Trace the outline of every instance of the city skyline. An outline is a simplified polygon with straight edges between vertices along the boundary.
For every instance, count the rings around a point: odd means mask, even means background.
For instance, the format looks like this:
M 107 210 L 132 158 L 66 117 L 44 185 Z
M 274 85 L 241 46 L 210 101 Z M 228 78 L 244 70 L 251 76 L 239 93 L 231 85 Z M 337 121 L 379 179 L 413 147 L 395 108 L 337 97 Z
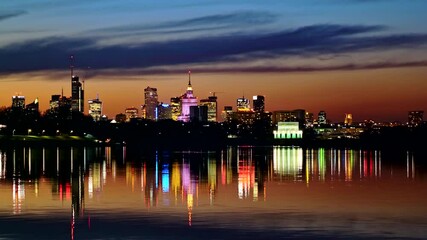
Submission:
M 199 100 L 208 97 L 210 92 L 218 92 L 218 111 L 229 105 L 235 107 L 235 101 L 240 96 L 265 95 L 267 111 L 301 109 L 317 114 L 321 110 L 328 112 L 328 118 L 335 122 L 343 121 L 346 113 L 352 113 L 355 122 L 371 119 L 378 121 L 406 121 L 408 111 L 427 109 L 427 94 L 422 90 L 427 88 L 427 61 L 426 57 L 427 34 L 421 23 L 426 21 L 427 17 L 423 12 L 427 5 L 424 1 L 364 1 L 357 0 L 339 1 L 272 1 L 267 4 L 256 1 L 172 1 L 167 4 L 157 3 L 98 1 L 51 2 L 45 1 L 8 2 L 0 12 L 0 79 L 2 86 L 0 90 L 0 106 L 9 106 L 13 95 L 19 91 L 28 99 L 39 99 L 41 111 L 48 110 L 50 95 L 70 92 L 68 68 L 70 55 L 75 55 L 75 72 L 85 83 L 85 99 L 93 99 L 99 94 L 103 104 L 103 112 L 111 117 L 129 107 L 140 107 L 144 102 L 144 89 L 148 86 L 157 88 L 159 101 L 169 103 L 171 98 L 186 91 L 186 69 L 192 69 L 194 91 Z M 86 113 L 89 107 L 84 101 Z

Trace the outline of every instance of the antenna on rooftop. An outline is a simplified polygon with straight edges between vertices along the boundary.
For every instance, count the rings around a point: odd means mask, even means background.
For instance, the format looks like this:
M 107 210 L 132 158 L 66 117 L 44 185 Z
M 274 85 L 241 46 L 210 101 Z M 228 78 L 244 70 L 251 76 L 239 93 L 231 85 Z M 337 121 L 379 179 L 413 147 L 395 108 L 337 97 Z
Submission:
M 70 55 L 70 70 L 71 78 L 72 78 L 74 74 L 73 75 L 74 65 L 74 55 Z

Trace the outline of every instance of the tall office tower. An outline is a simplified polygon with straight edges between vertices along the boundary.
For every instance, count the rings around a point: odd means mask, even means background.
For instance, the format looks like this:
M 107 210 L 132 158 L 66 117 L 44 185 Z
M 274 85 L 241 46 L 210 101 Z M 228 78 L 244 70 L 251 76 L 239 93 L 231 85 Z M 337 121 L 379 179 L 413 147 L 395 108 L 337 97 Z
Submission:
M 144 104 L 146 105 L 144 106 L 145 112 L 145 118 L 148 119 L 152 120 L 156 120 L 156 111 L 158 104 L 158 99 L 157 88 L 152 88 L 148 86 L 144 91 L 144 96 L 145 100 Z
M 71 95 L 72 105 L 72 111 L 77 111 L 83 113 L 84 109 L 84 92 L 82 84 L 79 80 L 79 77 L 77 76 L 72 76 L 71 83 L 72 91 Z
M 327 124 L 327 117 L 326 112 L 322 110 L 322 112 L 321 110 L 318 114 L 318 124 L 320 125 L 324 124 Z
M 99 98 L 99 96 L 98 95 L 96 99 L 88 100 L 89 111 L 89 115 L 93 118 L 94 121 L 100 121 L 102 114 L 102 102 Z
M 408 114 L 408 125 L 411 126 L 416 126 L 420 125 L 423 121 L 423 115 L 424 111 L 409 111 Z
M 189 70 L 189 79 L 187 88 L 186 93 L 183 94 L 181 98 L 181 114 L 178 118 L 178 120 L 185 122 L 189 122 L 190 120 L 190 107 L 193 106 L 197 106 L 197 98 L 193 95 L 193 91 L 191 83 L 191 73 Z
M 84 111 L 84 90 L 82 84 L 79 80 L 79 77 L 74 75 L 74 57 L 72 54 L 70 57 L 70 65 L 71 85 L 71 110 L 73 111 L 77 111 L 83 113 Z
M 191 106 L 190 109 L 190 121 L 193 122 L 207 122 L 208 120 L 208 106 Z
M 59 108 L 61 95 L 51 95 L 51 99 L 49 103 L 50 105 L 50 110 L 58 110 Z
M 27 105 L 25 106 L 27 107 L 25 107 L 27 111 L 34 112 L 39 112 L 39 101 L 37 97 L 33 102 Z
M 353 124 L 352 123 L 352 114 L 350 113 L 346 113 L 345 115 L 344 124 L 349 125 Z
M 131 121 L 131 119 L 136 118 L 138 118 L 138 109 L 134 107 L 130 107 L 125 109 L 126 121 L 127 122 Z
M 162 120 L 171 119 L 172 117 L 172 109 L 170 104 L 163 103 L 159 103 L 157 107 L 155 112 L 156 118 L 154 119 L 158 120 Z
M 250 103 L 249 99 L 247 99 L 243 96 L 242 98 L 238 98 L 237 101 L 237 112 L 247 111 L 251 111 L 250 104 Z
M 215 96 L 209 96 L 208 99 L 202 99 L 200 102 L 200 106 L 207 106 L 207 121 L 212 122 L 216 122 L 217 120 L 217 97 Z
M 12 96 L 12 109 L 19 110 L 23 110 L 25 107 L 25 96 L 21 96 L 20 95 L 16 96 Z
M 170 100 L 171 115 L 171 119 L 177 121 L 179 116 L 181 115 L 181 101 L 180 97 L 172 97 Z
M 253 110 L 258 113 L 263 113 L 265 110 L 265 97 L 260 95 L 255 95 L 257 96 L 253 96 Z
M 314 121 L 314 117 L 313 113 L 307 112 L 306 111 L 305 119 L 305 123 L 307 127 L 310 126 L 312 126 Z
M 223 109 L 221 116 L 222 114 L 222 120 L 225 121 L 231 121 L 233 112 L 232 106 L 224 106 L 224 111 Z

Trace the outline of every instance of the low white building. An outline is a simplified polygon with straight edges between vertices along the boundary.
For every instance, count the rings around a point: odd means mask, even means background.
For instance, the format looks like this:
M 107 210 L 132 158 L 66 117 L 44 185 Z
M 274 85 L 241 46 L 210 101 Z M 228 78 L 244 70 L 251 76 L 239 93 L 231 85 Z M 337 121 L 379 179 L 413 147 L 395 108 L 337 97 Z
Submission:
M 277 125 L 278 125 L 277 130 L 274 130 L 273 132 L 275 140 L 276 139 L 302 139 L 303 135 L 303 131 L 299 129 L 299 123 L 297 122 L 278 122 Z

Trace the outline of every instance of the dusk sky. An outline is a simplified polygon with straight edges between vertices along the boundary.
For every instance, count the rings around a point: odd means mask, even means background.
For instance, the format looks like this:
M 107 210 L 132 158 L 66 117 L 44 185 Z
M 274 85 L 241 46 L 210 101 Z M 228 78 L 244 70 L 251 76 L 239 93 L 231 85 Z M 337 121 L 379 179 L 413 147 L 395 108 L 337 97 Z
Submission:
M 99 96 L 104 103 L 104 113 L 112 118 L 126 108 L 143 104 L 143 91 L 147 86 L 157 87 L 160 101 L 169 102 L 170 98 L 184 94 L 188 80 L 187 71 L 191 68 L 194 93 L 199 99 L 206 98 L 210 92 L 217 92 L 220 110 L 225 105 L 235 106 L 236 98 L 241 96 L 266 95 L 266 109 L 270 111 L 302 108 L 317 115 L 320 110 L 325 110 L 332 121 L 343 121 L 345 113 L 352 113 L 355 120 L 374 119 L 380 121 L 406 120 L 408 110 L 427 110 L 427 1 L 421 0 L 279 0 L 263 1 L 241 0 L 205 0 L 136 1 L 96 0 L 86 1 L 38 0 L 12 1 L 0 0 L 0 106 L 11 106 L 11 96 L 20 93 L 26 97 L 28 103 L 38 96 L 42 112 L 48 108 L 50 96 L 56 94 L 70 95 L 69 55 L 75 55 L 76 74 L 85 80 L 85 101 Z

